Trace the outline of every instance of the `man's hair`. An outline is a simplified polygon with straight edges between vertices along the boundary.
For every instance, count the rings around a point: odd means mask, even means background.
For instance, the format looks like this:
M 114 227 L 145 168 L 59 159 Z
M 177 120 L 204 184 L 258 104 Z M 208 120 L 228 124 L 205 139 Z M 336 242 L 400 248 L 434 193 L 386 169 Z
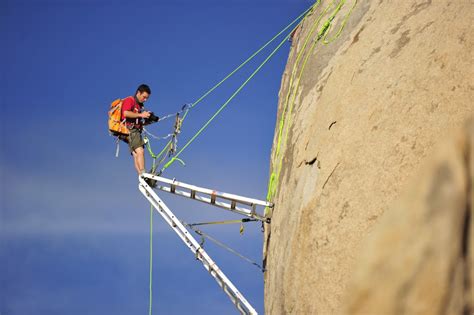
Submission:
M 141 93 L 146 92 L 151 95 L 151 90 L 149 86 L 145 84 L 142 84 L 137 88 L 136 93 L 139 92 Z

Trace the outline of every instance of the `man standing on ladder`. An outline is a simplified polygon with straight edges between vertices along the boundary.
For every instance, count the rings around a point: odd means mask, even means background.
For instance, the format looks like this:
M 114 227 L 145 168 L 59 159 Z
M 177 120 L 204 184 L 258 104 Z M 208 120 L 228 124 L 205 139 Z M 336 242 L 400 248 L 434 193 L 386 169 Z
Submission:
M 144 104 L 147 101 L 151 94 L 151 90 L 149 86 L 145 84 L 141 84 L 137 89 L 134 96 L 130 96 L 124 99 L 122 105 L 122 120 L 125 120 L 125 124 L 130 132 L 128 136 L 124 141 L 128 143 L 130 151 L 133 157 L 135 168 L 139 175 L 145 172 L 145 168 L 144 145 L 146 144 L 142 136 L 143 125 L 158 121 L 158 118 L 151 112 L 143 110 Z M 148 183 L 152 186 L 153 183 Z

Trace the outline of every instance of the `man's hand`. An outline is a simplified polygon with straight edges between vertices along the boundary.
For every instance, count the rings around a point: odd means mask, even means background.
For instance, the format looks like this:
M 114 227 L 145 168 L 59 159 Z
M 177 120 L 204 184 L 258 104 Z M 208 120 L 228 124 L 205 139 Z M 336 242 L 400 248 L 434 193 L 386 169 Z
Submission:
M 124 111 L 124 117 L 129 118 L 135 119 L 136 118 L 142 118 L 146 119 L 150 117 L 151 113 L 152 112 L 145 111 L 140 113 L 136 113 L 131 111 Z
M 142 118 L 146 119 L 150 117 L 151 113 L 152 112 L 146 111 L 145 111 L 141 113 L 140 116 Z

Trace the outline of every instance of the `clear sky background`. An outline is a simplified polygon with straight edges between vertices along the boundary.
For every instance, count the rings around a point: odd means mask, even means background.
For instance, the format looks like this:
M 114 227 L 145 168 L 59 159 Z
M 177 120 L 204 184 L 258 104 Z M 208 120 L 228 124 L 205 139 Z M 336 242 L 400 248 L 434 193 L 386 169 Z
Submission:
M 0 4 L 0 29 L 2 48 L 0 54 L 2 131 L 0 166 L 0 315 L 43 314 L 148 314 L 150 209 L 146 200 L 139 191 L 137 178 L 127 146 L 122 145 L 119 158 L 115 158 L 115 140 L 107 132 L 107 110 L 112 100 L 133 94 L 139 84 L 148 83 L 153 92 L 146 106 L 160 116 L 175 112 L 185 103 L 192 103 L 314 2 L 306 0 L 141 1 L 84 0 L 2 0 Z M 266 196 L 271 148 L 275 125 L 279 86 L 290 46 L 287 42 L 278 53 L 196 141 L 180 156 L 186 163 L 186 168 L 174 163 L 163 176 L 206 187 L 260 199 Z M 236 310 L 228 298 L 172 230 L 155 212 L 153 226 L 153 314 L 234 314 Z M 255 267 L 207 241 L 205 249 L 259 313 L 263 313 L 263 274 Z M 178 144 L 183 145 L 247 77 L 272 47 L 190 112 L 183 126 Z M 259 224 L 249 223 L 243 236 L 239 235 L 239 225 L 207 227 L 203 230 L 261 264 L 263 235 Z M 160 193 L 164 200 L 179 217 L 189 222 L 240 218 L 222 210 Z M 148 128 L 156 135 L 165 135 L 171 131 L 173 120 L 168 120 Z M 153 140 L 152 148 L 158 152 L 166 143 Z

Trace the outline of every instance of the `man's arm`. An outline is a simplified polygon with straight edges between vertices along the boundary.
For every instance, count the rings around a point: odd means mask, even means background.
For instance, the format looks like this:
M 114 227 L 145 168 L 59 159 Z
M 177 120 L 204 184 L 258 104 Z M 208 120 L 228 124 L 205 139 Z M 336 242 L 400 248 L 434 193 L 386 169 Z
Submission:
M 143 118 L 145 119 L 150 117 L 150 112 L 146 111 L 145 111 L 141 113 L 133 113 L 135 112 L 125 110 L 123 113 L 125 118 Z
M 122 119 L 127 118 L 133 119 L 140 118 L 148 118 L 150 114 L 149 112 L 145 111 L 141 113 L 135 113 L 133 110 L 133 106 L 134 102 L 132 97 L 128 97 L 123 100 L 122 107 L 122 115 L 123 115 Z

